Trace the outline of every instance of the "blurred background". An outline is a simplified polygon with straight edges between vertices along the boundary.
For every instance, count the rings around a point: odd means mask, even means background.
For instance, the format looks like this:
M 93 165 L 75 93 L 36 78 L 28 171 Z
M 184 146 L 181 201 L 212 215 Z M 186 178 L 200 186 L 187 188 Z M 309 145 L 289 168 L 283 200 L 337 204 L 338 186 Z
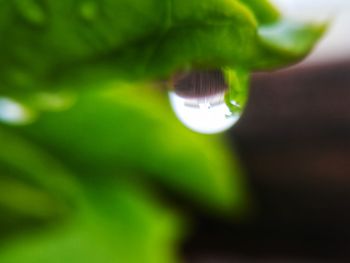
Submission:
M 331 21 L 328 32 L 315 49 L 303 62 L 285 69 L 274 72 L 254 74 L 248 106 L 241 119 L 227 135 L 233 145 L 237 146 L 241 158 L 248 173 L 249 183 L 253 190 L 257 209 L 254 220 L 246 224 L 220 225 L 214 218 L 200 217 L 201 225 L 186 248 L 194 262 L 346 262 L 350 259 L 350 112 L 350 23 L 350 2 L 346 0 L 329 1 L 325 0 L 312 1 L 298 0 L 273 0 L 287 17 L 304 21 Z M 193 252 L 193 246 L 198 250 Z
M 350 5 L 349 1 L 343 0 L 336 0 L 332 1 L 322 0 L 310 1 L 294 0 L 273 0 L 272 2 L 282 10 L 282 13 L 287 17 L 301 21 L 330 21 L 330 27 L 328 32 L 321 42 L 311 55 L 307 57 L 302 64 L 317 63 L 325 63 L 333 61 L 350 59 L 350 37 L 345 33 L 349 31 L 350 19 L 349 15 L 350 9 Z

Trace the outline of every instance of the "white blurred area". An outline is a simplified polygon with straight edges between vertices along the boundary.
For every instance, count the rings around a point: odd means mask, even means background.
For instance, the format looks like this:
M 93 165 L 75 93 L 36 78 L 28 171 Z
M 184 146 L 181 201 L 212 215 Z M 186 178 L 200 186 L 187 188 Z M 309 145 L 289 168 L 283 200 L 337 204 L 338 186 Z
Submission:
M 303 62 L 304 64 L 317 63 L 324 63 L 333 61 L 350 59 L 350 0 L 270 0 L 278 6 L 284 15 L 290 18 L 305 21 L 315 22 L 324 21 L 330 21 L 330 27 L 325 37 L 321 41 L 310 56 Z
M 183 98 L 179 96 L 174 92 L 169 92 L 170 103 L 177 117 L 185 126 L 194 131 L 205 134 L 213 134 L 223 132 L 229 129 L 239 120 L 239 114 L 232 114 L 225 102 L 225 92 L 208 97 L 200 98 Z

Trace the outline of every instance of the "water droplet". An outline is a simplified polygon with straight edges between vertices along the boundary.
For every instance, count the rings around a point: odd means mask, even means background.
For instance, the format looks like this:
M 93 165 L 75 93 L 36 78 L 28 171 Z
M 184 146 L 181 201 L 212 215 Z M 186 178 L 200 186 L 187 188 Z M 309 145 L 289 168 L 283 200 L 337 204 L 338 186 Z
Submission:
M 0 97 L 0 122 L 16 125 L 24 125 L 30 123 L 34 120 L 36 116 L 35 117 L 36 114 L 28 108 L 21 104 L 9 98 L 4 97 Z
M 174 84 L 174 90 L 169 93 L 169 97 L 172 108 L 179 119 L 183 124 L 192 130 L 201 133 L 210 134 L 222 132 L 230 128 L 238 121 L 240 114 L 238 113 L 232 113 L 225 102 L 225 97 L 228 86 L 221 72 L 219 71 L 203 71 L 201 72 L 194 72 L 184 76 L 175 77 Z

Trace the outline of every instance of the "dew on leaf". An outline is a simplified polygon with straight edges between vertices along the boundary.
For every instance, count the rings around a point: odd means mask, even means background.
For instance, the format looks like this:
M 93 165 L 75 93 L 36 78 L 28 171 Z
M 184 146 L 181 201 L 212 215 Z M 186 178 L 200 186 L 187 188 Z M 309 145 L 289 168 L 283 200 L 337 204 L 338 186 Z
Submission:
M 199 72 L 193 72 L 189 74 L 175 78 L 173 84 L 174 90 L 170 91 L 169 94 L 170 103 L 178 119 L 187 127 L 194 131 L 201 133 L 208 134 L 223 132 L 233 126 L 238 121 L 240 114 L 231 112 L 225 101 L 225 97 L 228 87 L 222 74 L 220 71 L 201 71 Z

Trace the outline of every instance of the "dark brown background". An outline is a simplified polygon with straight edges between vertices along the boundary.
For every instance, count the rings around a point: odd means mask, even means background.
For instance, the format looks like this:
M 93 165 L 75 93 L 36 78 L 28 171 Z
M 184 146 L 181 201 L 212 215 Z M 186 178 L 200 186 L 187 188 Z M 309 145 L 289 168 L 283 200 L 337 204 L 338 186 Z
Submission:
M 293 260 L 309 262 L 313 259 L 317 262 L 343 260 L 350 263 L 350 61 L 305 67 L 297 67 L 273 73 L 260 73 L 255 75 L 252 84 L 250 98 L 247 108 L 240 121 L 227 135 L 240 156 L 246 170 L 248 181 L 255 199 L 256 213 L 249 222 L 233 223 L 224 223 L 218 219 L 200 213 L 196 215 L 199 224 L 185 247 L 185 252 L 190 262 L 257 262 L 253 260 Z

